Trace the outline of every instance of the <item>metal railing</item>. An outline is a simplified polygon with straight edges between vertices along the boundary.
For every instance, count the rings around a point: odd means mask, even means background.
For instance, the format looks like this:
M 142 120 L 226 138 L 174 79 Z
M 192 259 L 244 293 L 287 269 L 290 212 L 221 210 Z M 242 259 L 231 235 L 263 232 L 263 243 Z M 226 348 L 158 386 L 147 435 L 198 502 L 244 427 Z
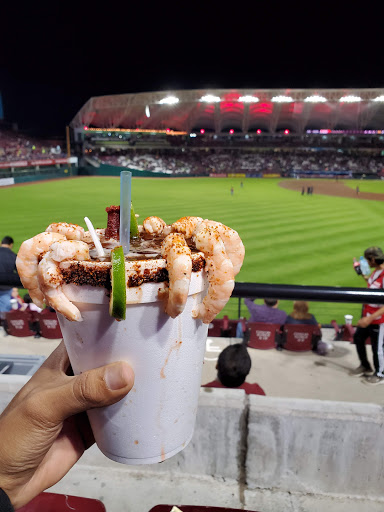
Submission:
M 238 312 L 239 319 L 241 315 L 241 299 L 247 297 L 254 299 L 261 298 L 273 298 L 283 300 L 302 300 L 322 302 L 361 303 L 365 303 L 384 304 L 384 289 L 378 290 L 342 287 L 309 286 L 257 283 L 236 282 L 232 297 L 239 297 Z

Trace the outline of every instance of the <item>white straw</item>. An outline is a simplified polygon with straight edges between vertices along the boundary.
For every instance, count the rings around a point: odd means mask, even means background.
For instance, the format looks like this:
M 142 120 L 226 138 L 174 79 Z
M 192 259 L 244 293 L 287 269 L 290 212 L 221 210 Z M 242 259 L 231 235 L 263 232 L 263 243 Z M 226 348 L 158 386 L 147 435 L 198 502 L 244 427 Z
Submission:
M 92 223 L 88 217 L 85 217 L 84 220 L 92 237 L 97 253 L 98 257 L 104 257 L 105 255 L 103 248 L 98 237 L 92 224 Z

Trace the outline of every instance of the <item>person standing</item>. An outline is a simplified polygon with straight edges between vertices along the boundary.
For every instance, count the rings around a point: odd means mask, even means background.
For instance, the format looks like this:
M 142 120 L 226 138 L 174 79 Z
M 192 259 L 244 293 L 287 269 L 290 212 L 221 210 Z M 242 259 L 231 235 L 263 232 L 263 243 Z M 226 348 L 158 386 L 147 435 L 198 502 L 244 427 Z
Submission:
M 12 250 L 14 242 L 13 238 L 9 236 L 5 236 L 2 240 L 0 248 L 0 311 L 6 312 L 11 310 L 11 306 L 10 299 L 11 301 L 12 288 L 16 286 L 22 288 L 23 286 L 17 273 L 16 266 L 16 255 Z
M 384 306 L 379 304 L 364 304 L 362 316 L 357 324 L 357 328 L 354 334 L 354 341 L 360 363 L 359 367 L 350 371 L 350 376 L 363 376 L 365 384 L 375 385 L 384 383 L 384 354 L 383 350 L 384 340 Z M 384 254 L 380 247 L 371 247 L 365 250 L 364 255 L 370 267 L 374 269 L 370 276 L 362 276 L 367 280 L 368 288 L 373 289 L 384 289 Z M 371 374 L 372 368 L 367 358 L 366 341 L 369 337 L 371 341 L 375 372 Z

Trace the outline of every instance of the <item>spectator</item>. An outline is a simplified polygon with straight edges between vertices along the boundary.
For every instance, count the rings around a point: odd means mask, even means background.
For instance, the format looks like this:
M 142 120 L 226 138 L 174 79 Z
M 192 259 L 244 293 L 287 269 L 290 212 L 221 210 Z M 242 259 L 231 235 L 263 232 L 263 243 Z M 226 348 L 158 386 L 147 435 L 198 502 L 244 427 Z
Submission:
M 21 308 L 23 310 L 21 311 L 30 310 L 28 311 L 42 312 L 42 309 L 33 303 L 33 302 L 29 294 L 27 292 L 24 297 L 24 303 Z
M 278 309 L 279 300 L 275 299 L 264 299 L 264 304 L 260 305 L 254 304 L 253 300 L 245 297 L 244 302 L 248 309 L 251 315 L 250 322 L 256 322 L 275 323 L 280 325 L 284 324 L 287 317 L 287 313 L 285 311 Z
M 308 302 L 304 301 L 294 301 L 293 307 L 293 311 L 287 317 L 285 323 L 288 324 L 300 324 L 313 325 L 317 325 L 321 327 L 318 323 L 314 315 L 309 313 L 309 307 Z
M 350 371 L 350 376 L 364 376 L 364 383 L 374 385 L 384 383 L 384 359 L 383 355 L 384 335 L 384 307 L 380 305 L 370 304 L 364 304 L 362 318 L 358 321 L 357 328 L 354 334 L 354 342 L 360 362 L 360 367 Z M 384 288 L 384 254 L 380 247 L 371 247 L 365 250 L 364 255 L 370 266 L 374 270 L 370 276 L 362 276 L 367 280 L 368 288 L 376 289 L 380 289 Z M 372 368 L 367 358 L 366 345 L 366 341 L 368 337 L 371 339 L 372 352 L 375 371 L 372 376 Z
M 16 300 L 16 302 L 13 308 L 11 309 L 22 309 L 24 302 L 22 298 L 20 297 L 18 288 L 17 287 L 13 287 L 11 291 L 11 300 Z
M 319 355 L 326 355 L 328 350 L 326 344 L 321 341 L 321 330 L 320 332 L 321 325 L 317 321 L 314 315 L 309 312 L 309 306 L 308 302 L 304 301 L 294 301 L 293 306 L 293 311 L 287 317 L 285 324 L 314 325 L 319 326 L 319 333 L 314 333 L 312 341 L 312 350 L 319 353 Z
M 246 394 L 256 394 L 265 395 L 265 393 L 261 387 L 256 383 L 252 384 L 245 382 L 245 380 L 251 369 L 251 359 L 249 355 L 245 344 L 234 344 L 228 346 L 220 353 L 216 367 L 218 371 L 216 379 L 209 383 L 202 386 L 203 387 L 212 387 L 221 388 L 225 387 L 232 388 L 237 388 L 245 390 Z
M 10 301 L 13 287 L 22 287 L 22 284 L 16 270 L 16 255 L 12 250 L 14 242 L 13 237 L 7 236 L 2 239 L 0 250 L 0 311 L 5 312 L 12 310 Z

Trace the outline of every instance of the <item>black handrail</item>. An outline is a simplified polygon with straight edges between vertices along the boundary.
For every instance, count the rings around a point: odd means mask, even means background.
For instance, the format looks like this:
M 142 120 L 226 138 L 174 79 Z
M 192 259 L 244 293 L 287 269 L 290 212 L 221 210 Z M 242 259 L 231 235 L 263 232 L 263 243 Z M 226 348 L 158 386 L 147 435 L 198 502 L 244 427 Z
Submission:
M 241 298 L 248 297 L 253 299 L 258 298 L 274 298 L 284 300 L 303 300 L 323 302 L 362 303 L 367 303 L 384 304 L 384 289 L 380 290 L 376 290 L 360 288 L 336 287 L 314 286 L 291 285 L 258 283 L 236 282 L 232 297 L 237 297 Z

